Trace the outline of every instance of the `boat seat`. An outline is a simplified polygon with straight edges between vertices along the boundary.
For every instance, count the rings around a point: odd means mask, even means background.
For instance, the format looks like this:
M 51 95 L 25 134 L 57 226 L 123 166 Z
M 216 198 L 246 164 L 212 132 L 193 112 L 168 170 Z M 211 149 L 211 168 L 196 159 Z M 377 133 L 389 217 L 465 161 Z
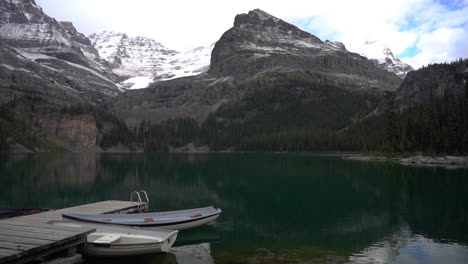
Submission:
M 152 218 L 144 218 L 144 222 L 147 223 L 152 223 L 157 222 Z
M 94 243 L 102 243 L 106 244 L 108 243 L 112 243 L 116 241 L 121 238 L 122 235 L 118 234 L 109 234 L 101 237 L 96 240 L 92 241 Z

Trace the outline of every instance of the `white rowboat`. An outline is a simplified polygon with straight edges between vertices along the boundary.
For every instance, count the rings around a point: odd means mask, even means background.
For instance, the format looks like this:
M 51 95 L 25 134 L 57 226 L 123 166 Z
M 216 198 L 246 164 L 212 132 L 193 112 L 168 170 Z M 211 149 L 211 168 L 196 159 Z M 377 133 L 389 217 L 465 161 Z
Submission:
M 178 231 L 166 230 L 144 230 L 136 228 L 105 224 L 84 223 L 64 221 L 48 221 L 49 224 L 73 227 L 88 227 L 95 228 L 97 232 L 87 235 L 87 242 L 80 248 L 80 252 L 85 256 L 98 257 L 112 257 L 133 256 L 151 254 L 163 252 L 168 252 L 174 243 L 177 237 Z
M 137 214 L 62 214 L 63 217 L 77 221 L 81 221 L 104 224 L 109 224 L 139 227 L 147 229 L 164 229 L 179 230 L 193 228 L 210 223 L 217 219 L 222 210 L 212 207 L 199 208 L 184 210 Z

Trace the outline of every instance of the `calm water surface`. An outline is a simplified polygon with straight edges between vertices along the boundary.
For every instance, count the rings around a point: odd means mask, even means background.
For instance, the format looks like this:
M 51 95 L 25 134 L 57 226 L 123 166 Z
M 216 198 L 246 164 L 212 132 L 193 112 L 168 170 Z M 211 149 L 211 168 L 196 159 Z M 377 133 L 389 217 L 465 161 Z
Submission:
M 110 199 L 128 200 L 131 190 L 148 190 L 153 211 L 182 209 L 212 205 L 223 209 L 223 215 L 212 225 L 182 232 L 172 253 L 153 256 L 140 260 L 149 263 L 468 263 L 468 170 L 461 169 L 425 168 L 402 166 L 397 164 L 345 161 L 335 156 L 275 154 L 146 155 L 142 154 L 103 155 L 86 154 L 62 154 L 58 155 L 20 155 L 0 157 L 0 207 L 40 207 L 59 208 Z

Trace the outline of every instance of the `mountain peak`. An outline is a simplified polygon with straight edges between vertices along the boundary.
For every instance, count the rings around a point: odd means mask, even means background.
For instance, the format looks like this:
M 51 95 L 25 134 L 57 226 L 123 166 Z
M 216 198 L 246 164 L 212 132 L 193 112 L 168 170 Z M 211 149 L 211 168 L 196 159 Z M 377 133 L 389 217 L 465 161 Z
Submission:
M 289 71 L 292 69 L 300 71 L 307 68 L 313 71 L 325 71 L 338 69 L 344 74 L 352 73 L 360 74 L 357 67 L 349 70 L 349 63 L 359 60 L 366 69 L 365 74 L 370 76 L 376 72 L 382 80 L 397 83 L 396 77 L 378 69 L 370 62 L 354 53 L 348 52 L 342 43 L 338 42 L 323 41 L 312 34 L 301 29 L 294 25 L 273 16 L 259 9 L 255 9 L 245 14 L 236 15 L 234 26 L 223 34 L 213 50 L 209 73 L 219 77 L 234 76 L 248 76 L 251 72 L 284 69 Z
M 398 58 L 394 55 L 390 48 L 385 46 L 377 40 L 367 40 L 360 43 L 347 43 L 346 46 L 349 51 L 355 52 L 371 60 L 379 67 L 387 70 L 398 75 L 399 77 L 403 79 L 409 71 L 415 70 L 411 66 L 403 62 Z
M 291 45 L 289 44 L 295 45 L 299 43 L 292 43 L 294 39 L 299 40 L 300 44 L 309 43 L 305 45 L 308 45 L 312 43 L 319 45 L 323 44 L 320 39 L 313 35 L 300 29 L 296 26 L 278 18 L 260 9 L 255 9 L 246 13 L 238 14 L 235 18 L 234 23 L 234 27 L 229 30 L 229 34 L 233 35 L 237 38 L 241 37 L 251 42 L 262 43 L 266 43 L 275 44 L 271 47 L 274 49 L 281 49 L 278 45 L 282 44 Z M 305 42 L 302 40 L 307 39 Z
M 280 19 L 275 17 L 268 13 L 264 11 L 257 8 L 249 12 L 249 14 L 250 16 L 255 15 L 261 20 L 263 20 L 263 21 L 271 19 L 276 23 L 280 21 Z
M 390 58 L 395 58 L 392 51 L 388 48 L 384 48 L 383 50 L 383 54 Z
M 257 25 L 259 24 L 265 26 L 276 26 L 276 24 L 281 24 L 279 23 L 287 24 L 289 24 L 276 17 L 262 10 L 258 9 L 256 9 L 249 11 L 246 15 L 245 13 L 237 15 L 235 18 L 234 25 L 236 27 L 241 27 L 246 24 L 252 24 Z

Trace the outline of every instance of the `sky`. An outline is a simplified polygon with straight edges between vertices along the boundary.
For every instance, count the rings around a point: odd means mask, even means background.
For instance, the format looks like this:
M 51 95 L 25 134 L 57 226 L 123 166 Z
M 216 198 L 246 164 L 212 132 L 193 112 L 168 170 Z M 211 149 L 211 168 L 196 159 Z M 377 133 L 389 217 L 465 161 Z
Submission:
M 181 51 L 201 46 L 207 46 L 217 41 L 225 31 L 232 27 L 235 15 L 259 8 L 325 40 L 340 41 L 346 43 L 362 43 L 367 40 L 376 41 L 389 48 L 405 62 L 417 68 L 430 63 L 447 62 L 468 57 L 468 0 L 355 0 L 351 1 L 337 0 L 291 0 L 285 1 L 263 0 L 240 0 L 232 1 L 208 0 L 85 0 L 36 0 L 46 13 L 60 21 L 71 21 L 80 32 L 87 34 L 108 30 L 123 32 L 130 36 L 143 36 L 150 37 L 170 48 Z

